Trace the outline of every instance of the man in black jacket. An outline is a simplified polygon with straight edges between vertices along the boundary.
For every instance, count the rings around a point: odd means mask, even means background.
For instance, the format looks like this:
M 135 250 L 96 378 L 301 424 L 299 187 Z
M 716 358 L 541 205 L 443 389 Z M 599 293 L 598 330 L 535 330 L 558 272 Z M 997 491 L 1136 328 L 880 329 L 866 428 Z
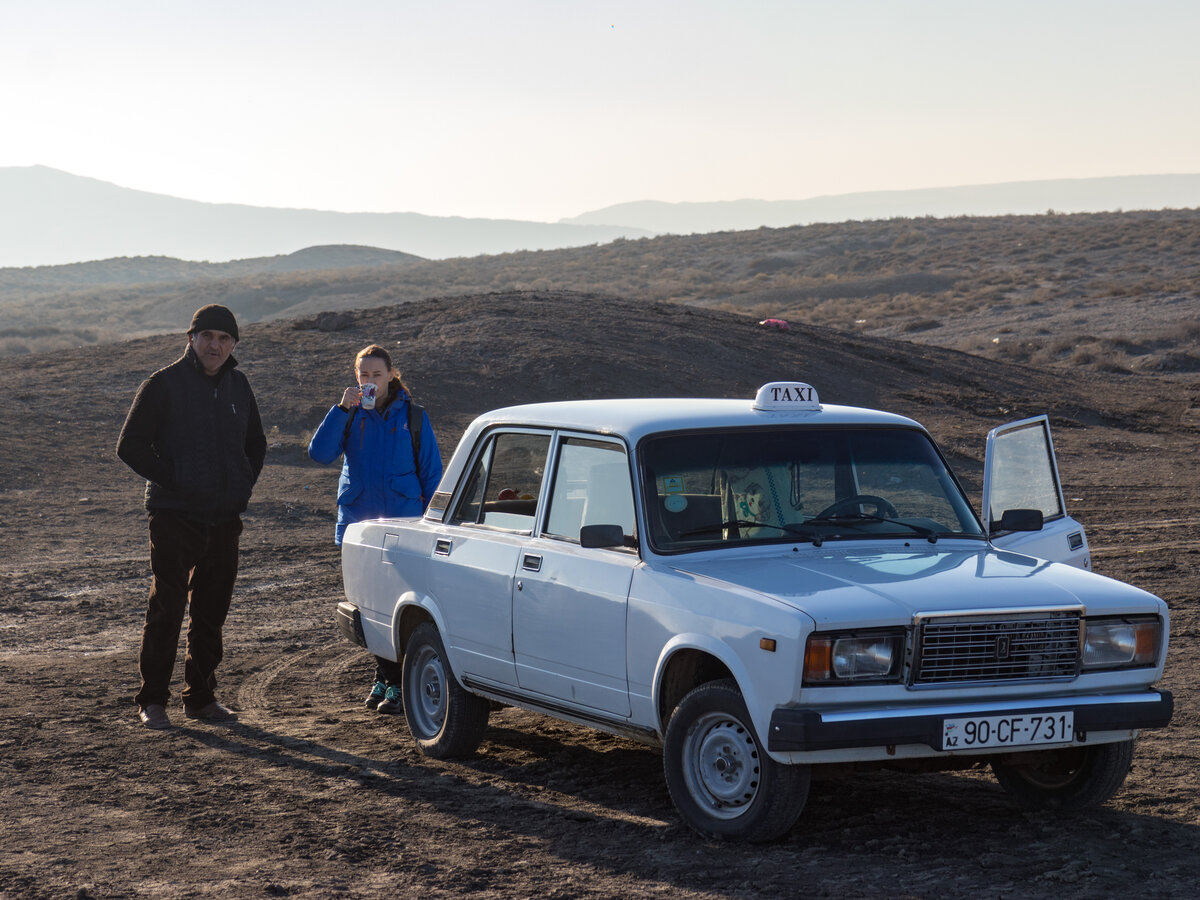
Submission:
M 145 505 L 148 511 L 152 580 L 139 657 L 141 687 L 136 698 L 142 723 L 151 728 L 170 728 L 166 707 L 184 613 L 189 612 L 183 694 L 185 716 L 213 721 L 226 721 L 237 717 L 216 699 L 216 669 L 223 655 L 222 634 L 237 571 L 241 517 L 265 461 L 266 441 L 254 394 L 231 354 L 239 339 L 236 318 L 226 307 L 214 304 L 197 309 L 188 330 L 188 345 L 183 357 L 142 382 L 127 416 L 117 444 L 117 456 L 146 481 Z

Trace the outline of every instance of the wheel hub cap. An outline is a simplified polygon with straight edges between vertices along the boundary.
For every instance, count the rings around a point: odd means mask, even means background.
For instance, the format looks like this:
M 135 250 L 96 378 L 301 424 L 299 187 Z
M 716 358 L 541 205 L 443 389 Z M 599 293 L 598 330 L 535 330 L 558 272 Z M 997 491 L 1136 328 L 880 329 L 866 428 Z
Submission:
M 718 815 L 731 817 L 740 814 L 755 798 L 759 785 L 759 769 L 756 745 L 748 730 L 738 722 L 726 716 L 708 716 L 699 721 L 688 742 L 687 755 L 687 779 L 694 789 L 693 793 Z

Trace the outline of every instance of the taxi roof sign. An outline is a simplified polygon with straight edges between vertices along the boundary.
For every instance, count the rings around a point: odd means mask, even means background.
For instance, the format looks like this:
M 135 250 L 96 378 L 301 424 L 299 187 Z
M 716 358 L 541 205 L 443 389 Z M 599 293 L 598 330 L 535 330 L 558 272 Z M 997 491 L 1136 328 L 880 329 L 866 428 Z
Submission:
M 758 391 L 753 406 L 754 410 L 771 411 L 819 411 L 821 407 L 816 390 L 811 385 L 800 382 L 774 382 L 763 385 Z

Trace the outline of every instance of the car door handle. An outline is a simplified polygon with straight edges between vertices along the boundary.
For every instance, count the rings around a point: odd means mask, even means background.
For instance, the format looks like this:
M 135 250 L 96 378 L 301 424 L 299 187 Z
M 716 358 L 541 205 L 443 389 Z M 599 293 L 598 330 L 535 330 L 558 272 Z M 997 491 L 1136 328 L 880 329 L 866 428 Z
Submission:
M 443 556 L 448 556 L 450 553 L 452 545 L 452 541 L 448 539 L 437 539 L 435 542 L 434 555 Z
M 528 571 L 536 572 L 540 571 L 542 560 L 541 555 L 528 554 L 524 554 L 522 561 L 522 569 Z

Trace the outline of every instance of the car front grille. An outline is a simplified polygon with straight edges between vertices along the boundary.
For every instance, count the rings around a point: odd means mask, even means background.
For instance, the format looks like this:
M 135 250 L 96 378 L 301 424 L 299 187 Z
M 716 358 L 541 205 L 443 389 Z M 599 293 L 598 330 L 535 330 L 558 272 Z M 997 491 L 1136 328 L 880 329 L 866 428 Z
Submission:
M 917 626 L 918 642 L 911 672 L 911 684 L 916 685 L 943 685 L 953 683 L 1003 682 L 1074 677 L 1079 671 L 1082 617 L 1078 609 L 1025 614 L 982 616 L 939 616 L 920 619 Z

